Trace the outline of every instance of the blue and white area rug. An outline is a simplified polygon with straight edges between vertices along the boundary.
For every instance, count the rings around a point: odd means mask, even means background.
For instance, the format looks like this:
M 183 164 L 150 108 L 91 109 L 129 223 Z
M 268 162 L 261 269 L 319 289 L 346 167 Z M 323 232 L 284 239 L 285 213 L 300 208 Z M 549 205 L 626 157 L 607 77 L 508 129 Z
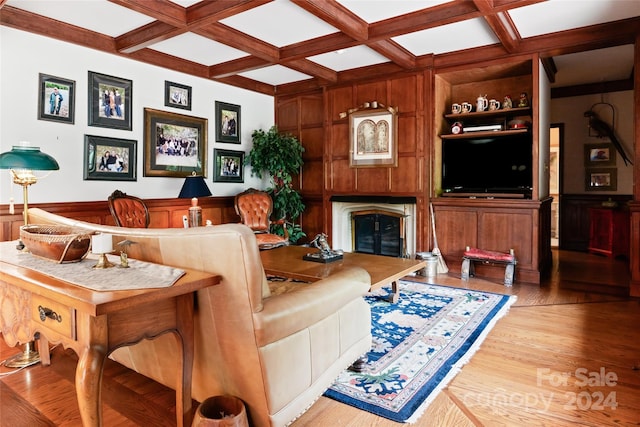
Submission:
M 406 281 L 400 281 L 400 297 L 397 305 L 385 301 L 392 290 L 386 287 L 370 293 L 365 297 L 371 307 L 373 344 L 368 356 L 368 362 L 363 372 L 344 371 L 330 388 L 325 392 L 325 396 L 397 422 L 415 422 L 437 395 L 439 391 L 447 385 L 476 351 L 497 320 L 505 314 L 517 298 L 512 296 Z

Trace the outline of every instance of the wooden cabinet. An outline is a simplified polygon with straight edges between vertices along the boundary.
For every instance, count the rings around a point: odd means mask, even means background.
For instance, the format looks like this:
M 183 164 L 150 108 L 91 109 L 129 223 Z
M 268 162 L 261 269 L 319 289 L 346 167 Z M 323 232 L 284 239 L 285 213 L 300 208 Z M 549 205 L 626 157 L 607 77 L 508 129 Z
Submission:
M 433 170 L 432 179 L 435 194 L 432 200 L 435 212 L 440 249 L 454 271 L 461 265 L 462 254 L 466 246 L 489 250 L 504 252 L 514 249 L 517 260 L 516 281 L 539 283 L 551 267 L 550 227 L 551 223 L 551 200 L 548 196 L 548 186 L 541 183 L 540 178 L 548 157 L 548 137 L 541 135 L 539 115 L 548 108 L 539 97 L 540 63 L 536 55 L 509 62 L 491 62 L 471 68 L 455 67 L 440 70 L 435 76 L 433 147 Z M 474 104 L 479 95 L 501 100 L 508 95 L 515 101 L 521 93 L 526 93 L 530 101 L 528 106 L 477 112 L 452 114 L 451 104 L 467 102 Z M 483 266 L 476 271 L 479 276 L 501 278 L 505 272 Z M 471 173 L 462 178 L 466 183 L 460 187 L 450 178 L 452 168 L 461 169 L 460 174 Z M 458 121 L 462 126 L 462 132 L 452 132 L 452 125 Z M 501 157 L 510 163 L 502 165 L 494 161 L 494 157 Z M 490 149 L 491 144 L 494 150 L 488 155 L 483 147 Z M 477 126 L 488 126 L 490 130 L 478 130 Z M 515 120 L 519 120 L 519 127 L 513 126 Z
M 592 253 L 602 254 L 611 257 L 623 256 L 628 258 L 629 254 L 629 242 L 630 220 L 629 212 L 625 210 L 610 209 L 604 208 L 593 208 L 589 211 L 590 224 L 589 245 L 588 250 Z

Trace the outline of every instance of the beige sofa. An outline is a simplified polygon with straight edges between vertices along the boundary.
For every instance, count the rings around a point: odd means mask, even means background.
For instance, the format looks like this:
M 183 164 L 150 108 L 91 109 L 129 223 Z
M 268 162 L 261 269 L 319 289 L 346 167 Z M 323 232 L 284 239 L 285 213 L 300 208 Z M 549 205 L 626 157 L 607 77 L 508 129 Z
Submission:
M 128 250 L 130 258 L 216 273 L 222 276 L 221 284 L 198 292 L 195 319 L 195 355 L 193 377 L 193 397 L 200 402 L 213 395 L 230 394 L 239 397 L 246 403 L 252 426 L 283 426 L 289 424 L 306 410 L 330 385 L 340 372 L 370 349 L 371 341 L 369 307 L 362 297 L 369 289 L 370 278 L 367 272 L 359 268 L 347 269 L 328 278 L 280 295 L 271 295 L 261 261 L 254 233 L 247 227 L 238 223 L 188 229 L 139 229 L 105 226 L 69 219 L 38 209 L 29 209 L 30 224 L 64 224 L 112 234 L 114 245 L 125 238 L 136 242 Z M 175 342 L 168 334 L 117 350 L 110 355 L 115 360 L 170 387 L 175 388 L 177 361 Z

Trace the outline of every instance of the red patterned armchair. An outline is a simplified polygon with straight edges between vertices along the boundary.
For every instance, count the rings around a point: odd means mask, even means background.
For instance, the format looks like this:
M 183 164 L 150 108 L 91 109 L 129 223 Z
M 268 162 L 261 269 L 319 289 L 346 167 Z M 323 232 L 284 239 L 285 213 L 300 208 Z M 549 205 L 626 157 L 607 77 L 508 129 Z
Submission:
M 119 190 L 115 190 L 108 198 L 109 208 L 117 226 L 131 228 L 149 228 L 150 219 L 148 209 L 145 203 L 140 199 L 134 196 L 130 196 Z
M 254 232 L 258 245 L 261 250 L 274 248 L 287 245 L 289 245 L 288 234 L 285 226 L 284 229 L 284 237 L 270 233 L 271 217 L 273 209 L 273 202 L 270 195 L 266 192 L 251 188 L 235 196 L 235 207 L 236 213 L 240 216 L 242 223 L 251 228 Z

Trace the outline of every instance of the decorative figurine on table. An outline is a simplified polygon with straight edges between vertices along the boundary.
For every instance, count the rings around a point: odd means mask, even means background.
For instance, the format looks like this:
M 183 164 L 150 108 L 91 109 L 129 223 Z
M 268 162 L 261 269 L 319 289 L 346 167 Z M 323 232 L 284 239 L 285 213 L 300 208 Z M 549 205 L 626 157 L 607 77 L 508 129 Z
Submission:
M 505 95 L 502 106 L 503 109 L 510 109 L 513 107 L 512 100 L 510 96 L 511 95 Z
M 122 248 L 120 252 L 120 263 L 119 267 L 124 268 L 129 268 L 128 259 L 127 248 L 132 244 L 138 243 L 136 242 L 129 240 L 124 240 L 116 244 L 122 247 Z
M 518 103 L 518 107 L 527 107 L 529 106 L 529 102 L 528 97 L 526 92 L 522 92 L 520 95 L 519 101 Z
M 316 253 L 309 253 L 303 256 L 303 260 L 326 263 L 341 259 L 343 258 L 343 250 L 332 250 L 328 243 L 326 234 L 320 232 L 310 243 L 310 245 L 320 250 Z

